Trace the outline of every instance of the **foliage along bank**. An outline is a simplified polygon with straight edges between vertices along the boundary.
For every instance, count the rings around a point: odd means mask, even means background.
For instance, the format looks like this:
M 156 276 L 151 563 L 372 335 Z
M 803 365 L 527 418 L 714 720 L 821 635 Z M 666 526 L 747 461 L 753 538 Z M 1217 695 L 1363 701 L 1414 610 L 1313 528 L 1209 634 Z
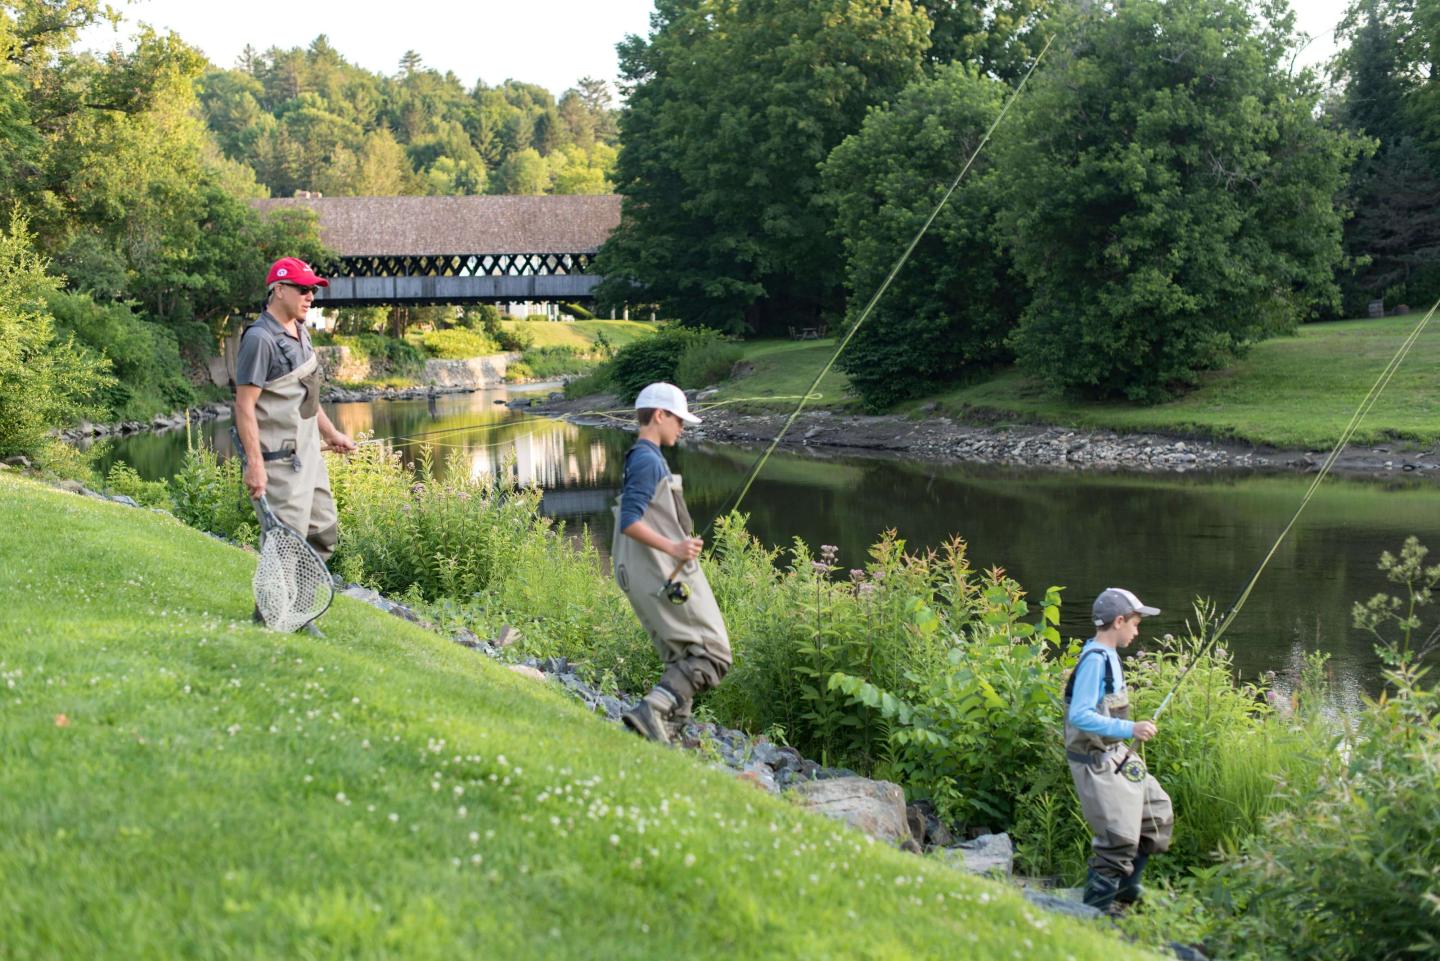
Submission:
M 891 535 L 872 546 L 868 559 L 837 558 L 833 547 L 766 549 L 733 516 L 718 523 L 706 567 L 736 644 L 735 670 L 702 704 L 702 711 L 725 723 L 785 741 L 826 763 L 896 780 L 961 826 L 1008 830 L 1017 838 L 1019 863 L 1028 874 L 1070 880 L 1082 875 L 1089 844 L 1063 759 L 1058 694 L 1079 645 L 1054 630 L 1064 590 L 1053 587 L 1034 605 L 1004 572 L 972 570 L 959 539 L 940 551 L 913 556 Z M 1174 849 L 1154 865 L 1170 891 L 1130 925 L 1179 926 L 1237 956 L 1285 957 L 1314 941 L 1293 918 L 1313 915 L 1316 925 L 1359 925 L 1369 943 L 1380 937 L 1350 912 L 1408 910 L 1394 938 L 1423 937 L 1437 922 L 1425 899 L 1433 890 L 1440 705 L 1415 660 L 1430 591 L 1440 582 L 1440 566 L 1426 567 L 1423 548 L 1411 543 L 1383 565 L 1397 591 L 1416 602 L 1376 598 L 1356 617 L 1384 643 L 1401 638 L 1387 675 L 1389 694 L 1338 728 L 1330 711 L 1323 657 L 1312 657 L 1302 678 L 1289 691 L 1238 681 L 1224 648 L 1201 657 L 1165 715 L 1161 736 L 1145 746 L 1145 760 L 1171 793 L 1180 814 Z M 492 637 L 503 623 L 523 629 L 519 655 L 567 657 L 606 690 L 640 690 L 660 666 L 587 536 L 572 537 L 538 514 L 538 494 L 472 478 L 460 463 L 439 471 L 425 458 L 413 474 L 380 447 L 330 464 L 344 535 L 333 567 L 343 576 L 421 606 L 441 623 Z M 142 482 L 117 465 L 110 479 L 112 489 L 172 507 L 189 524 L 244 540 L 254 537 L 253 515 L 240 493 L 235 467 L 197 449 L 170 487 Z M 1212 622 L 1202 606 L 1187 637 L 1144 641 L 1127 670 L 1138 714 L 1150 714 L 1195 656 Z M 1301 846 L 1355 861 L 1356 883 L 1333 884 L 1293 860 Z M 1384 824 L 1365 828 L 1366 810 L 1389 808 Z M 1358 934 L 1328 956 L 1357 957 Z M 1260 898 L 1287 908 L 1256 913 Z

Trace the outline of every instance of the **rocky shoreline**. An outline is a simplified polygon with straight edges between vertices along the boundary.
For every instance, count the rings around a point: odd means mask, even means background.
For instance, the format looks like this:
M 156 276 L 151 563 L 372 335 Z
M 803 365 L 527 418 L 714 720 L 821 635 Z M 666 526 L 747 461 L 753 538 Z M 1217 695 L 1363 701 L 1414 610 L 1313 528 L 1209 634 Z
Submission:
M 1152 433 L 1124 434 L 1112 431 L 1023 424 L 975 425 L 930 410 L 922 419 L 896 415 L 859 415 L 817 410 L 802 413 L 781 441 L 779 448 L 815 453 L 882 455 L 936 463 L 967 463 L 1084 471 L 1185 474 L 1190 472 L 1243 471 L 1278 473 L 1314 473 L 1323 465 L 1329 450 L 1291 450 Z M 1440 481 L 1440 445 L 1417 450 L 1398 444 L 1346 447 L 1331 471 L 1357 477 L 1421 476 Z M 729 407 L 703 411 L 704 424 L 687 429 L 686 438 L 754 446 L 771 443 L 789 414 L 780 412 L 741 412 Z M 524 406 L 529 412 L 550 415 L 581 424 L 602 425 L 589 411 L 617 407 L 616 397 L 605 395 L 574 399 L 552 398 Z M 687 392 L 695 403 L 704 405 L 708 391 Z M 602 426 L 615 426 L 614 420 L 604 420 Z

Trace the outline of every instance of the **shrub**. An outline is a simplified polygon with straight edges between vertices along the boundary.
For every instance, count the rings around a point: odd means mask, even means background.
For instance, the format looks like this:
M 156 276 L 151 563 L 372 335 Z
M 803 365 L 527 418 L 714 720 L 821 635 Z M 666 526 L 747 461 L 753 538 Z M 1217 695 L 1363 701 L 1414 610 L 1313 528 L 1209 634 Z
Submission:
M 421 348 L 405 340 L 378 333 L 362 333 L 351 335 L 332 334 L 327 338 L 330 344 L 347 348 L 354 357 L 370 362 L 373 374 L 378 378 L 390 377 L 416 377 L 423 370 L 425 355 Z
M 431 330 L 410 334 L 430 356 L 447 360 L 472 358 L 496 353 L 500 351 L 500 345 L 489 336 L 466 328 L 453 328 L 442 330 Z
M 603 573 L 602 562 L 585 534 L 575 543 L 538 512 L 539 490 L 518 489 L 509 480 L 472 479 L 460 451 L 443 474 L 435 472 L 426 450 L 413 475 L 394 452 L 369 444 L 348 458 L 331 458 L 330 471 L 340 517 L 341 539 L 332 567 L 345 577 L 394 595 L 406 595 L 430 604 L 435 615 L 491 636 L 505 622 L 521 628 L 524 639 L 517 653 L 568 657 L 597 679 L 606 674 L 632 691 L 644 688 L 658 675 L 659 664 L 648 639 L 631 615 L 622 594 Z
M 1213 943 L 1222 956 L 1301 957 L 1324 959 L 1434 957 L 1440 950 L 1440 732 L 1440 690 L 1421 685 L 1422 673 L 1413 658 L 1402 658 L 1386 672 L 1387 696 L 1367 703 L 1342 742 L 1324 761 L 1324 773 L 1314 788 L 1289 794 L 1284 809 L 1245 845 L 1241 856 L 1210 876 L 1201 887 L 1219 916 Z
M 462 325 L 470 329 L 484 334 L 506 351 L 524 351 L 533 346 L 534 335 L 528 328 L 517 323 L 506 324 L 498 309 L 494 305 L 482 304 L 466 308 L 461 319 Z
M 568 381 L 565 387 L 566 398 L 575 398 L 591 396 L 604 393 L 613 390 L 611 380 L 612 369 L 610 363 L 606 362 L 599 365 L 587 373 Z
M 552 318 L 547 314 L 536 313 L 527 315 L 524 319 L 527 322 L 535 323 L 546 322 L 550 322 Z
M 1321 775 L 1313 783 L 1288 790 L 1285 807 L 1246 843 L 1240 856 L 1195 883 L 1219 917 L 1211 941 L 1212 955 L 1327 959 L 1435 957 L 1440 951 L 1440 688 L 1425 684 L 1424 649 L 1416 650 L 1412 641 L 1421 627 L 1419 610 L 1429 604 L 1440 577 L 1440 566 L 1424 567 L 1426 549 L 1410 537 L 1398 558 L 1386 552 L 1380 565 L 1392 582 L 1405 587 L 1408 598 L 1380 594 L 1355 609 L 1356 626 L 1386 637 L 1377 649 L 1385 663 L 1386 691 L 1349 720 L 1342 735 L 1315 759 Z
M 95 403 L 96 396 L 115 383 L 107 372 L 108 362 L 75 344 L 73 337 L 57 338 L 46 300 L 58 290 L 58 281 L 46 274 L 44 262 L 32 251 L 25 221 L 16 216 L 7 230 L 0 231 L 0 456 L 36 452 L 44 445 L 47 433 L 81 417 L 100 417 L 102 409 Z
M 684 388 L 699 388 L 709 386 L 728 379 L 735 365 L 744 354 L 739 344 L 727 341 L 706 340 L 692 344 L 681 354 L 676 366 L 675 383 Z
M 573 347 L 565 346 L 536 348 L 526 351 L 522 359 L 526 366 L 532 371 L 535 378 L 545 380 L 585 373 L 594 369 L 598 362 L 584 356 Z
M 1076 644 L 1063 645 L 1054 625 L 1059 623 L 1060 588 L 1049 588 L 1037 624 L 1024 623 L 1030 607 L 1014 583 L 993 572 L 967 587 L 977 591 L 966 604 L 943 617 L 931 607 L 935 600 L 919 596 L 909 605 L 910 625 L 917 634 L 948 633 L 944 662 L 937 671 L 909 673 L 897 694 L 866 679 L 838 672 L 826 679 L 830 687 L 875 710 L 888 722 L 889 761 L 883 766 L 885 773 L 926 792 L 942 815 L 960 823 L 1012 824 L 1017 800 L 1037 763 L 1053 756 L 1059 737 L 1056 721 L 1049 710 L 1079 649 Z
M 203 446 L 188 448 L 180 469 L 172 478 L 169 486 L 175 516 L 192 527 L 245 544 L 254 543 L 258 536 L 258 527 L 250 501 L 242 480 L 239 458 L 234 456 L 221 463 L 214 450 Z
M 506 383 L 517 383 L 529 381 L 535 379 L 535 373 L 528 364 L 521 360 L 512 362 L 507 367 L 505 377 Z
M 163 481 L 146 481 L 131 467 L 122 461 L 115 461 L 105 477 L 104 489 L 108 494 L 128 496 L 143 506 L 170 509 L 171 503 L 168 485 Z
M 503 350 L 524 352 L 530 350 L 535 342 L 535 334 L 530 328 L 519 323 L 515 323 L 508 326 L 500 325 L 494 335 Z
M 630 403 L 646 384 L 660 381 L 675 382 L 680 361 L 687 351 L 705 344 L 719 345 L 725 342 L 722 334 L 709 329 L 671 326 L 658 331 L 654 336 L 631 342 L 617 351 L 610 362 L 609 382 L 619 392 L 621 403 Z
M 161 325 L 146 321 L 124 303 L 98 304 L 85 294 L 54 292 L 47 298 L 48 308 L 54 317 L 57 333 L 73 335 L 76 341 L 108 361 L 115 380 L 98 395 L 113 417 L 122 420 L 145 419 L 159 413 L 190 406 L 198 401 L 195 389 L 185 376 L 178 343 L 174 333 Z

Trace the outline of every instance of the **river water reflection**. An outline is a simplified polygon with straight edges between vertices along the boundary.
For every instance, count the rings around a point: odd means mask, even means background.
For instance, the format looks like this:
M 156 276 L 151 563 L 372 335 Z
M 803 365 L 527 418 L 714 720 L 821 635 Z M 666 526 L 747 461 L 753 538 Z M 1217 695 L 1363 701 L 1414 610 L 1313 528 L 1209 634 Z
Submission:
M 752 531 L 769 545 L 787 545 L 798 536 L 812 545 L 836 544 L 842 565 L 863 567 L 868 546 L 887 528 L 894 528 L 912 548 L 937 547 L 953 534 L 965 538 L 975 567 L 1001 566 L 1035 595 L 1053 583 L 1067 587 L 1062 627 L 1068 634 L 1088 636 L 1088 602 L 1104 586 L 1129 586 L 1165 612 L 1146 623 L 1147 633 L 1180 632 L 1197 594 L 1227 605 L 1298 505 L 1309 477 L 1195 475 L 1163 477 L 1049 472 L 784 453 L 773 456 L 745 501 Z M 1272 562 L 1228 636 L 1243 675 L 1271 669 L 1292 676 L 1307 648 L 1328 650 L 1340 685 L 1351 693 L 1376 687 L 1379 669 L 1370 640 L 1350 627 L 1350 607 L 1385 587 L 1375 559 L 1413 533 L 1440 550 L 1440 488 L 1424 482 L 1367 482 L 1331 478 L 1321 489 Z M 541 509 L 575 529 L 588 524 L 602 550 L 608 547 L 614 525 L 609 508 L 619 487 L 622 458 L 634 436 L 622 430 L 578 426 L 508 410 L 504 391 L 417 400 L 327 406 L 335 423 L 350 433 L 389 438 L 412 460 L 427 442 L 438 464 L 451 458 L 474 477 L 492 477 L 503 470 L 546 491 Z M 684 475 L 688 501 L 697 524 L 705 525 L 730 500 L 758 452 L 689 438 L 669 455 L 674 469 Z M 101 460 L 124 459 L 149 479 L 168 476 L 178 468 L 186 440 L 180 433 L 118 440 Z M 204 426 L 205 440 L 229 454 L 228 421 Z

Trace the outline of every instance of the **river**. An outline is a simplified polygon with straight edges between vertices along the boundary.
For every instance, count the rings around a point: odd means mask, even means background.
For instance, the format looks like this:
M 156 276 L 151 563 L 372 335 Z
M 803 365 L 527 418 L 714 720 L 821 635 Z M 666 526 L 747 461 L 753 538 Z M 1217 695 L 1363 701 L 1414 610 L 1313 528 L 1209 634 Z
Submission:
M 1311 478 L 1297 475 L 1129 475 L 1006 469 L 817 454 L 776 453 L 743 503 L 753 532 L 769 545 L 788 545 L 794 539 L 838 545 L 840 565 L 863 567 L 868 546 L 887 528 L 894 528 L 912 549 L 938 546 L 954 534 L 966 539 L 974 567 L 999 566 L 1035 595 L 1053 583 L 1066 587 L 1062 627 L 1069 635 L 1088 635 L 1088 602 L 1103 586 L 1128 586 L 1164 613 L 1146 622 L 1146 633 L 1182 632 L 1197 595 L 1227 606 L 1293 513 Z M 1377 688 L 1380 668 L 1369 638 L 1350 627 L 1350 607 L 1387 587 L 1375 564 L 1382 549 L 1396 551 L 1408 534 L 1440 549 L 1440 490 L 1431 481 L 1327 479 L 1269 566 L 1227 638 L 1243 677 L 1271 669 L 1292 678 L 1306 650 L 1329 651 L 1337 687 L 1345 701 Z M 388 438 L 411 459 L 428 443 L 438 463 L 453 457 L 475 477 L 493 476 L 508 463 L 517 480 L 544 488 L 543 510 L 575 529 L 588 524 L 603 549 L 612 537 L 611 503 L 619 486 L 622 457 L 634 435 L 619 429 L 579 426 L 508 409 L 504 390 L 417 400 L 326 405 L 335 424 L 352 434 Z M 758 451 L 687 438 L 670 456 L 698 525 L 706 525 L 732 498 Z M 187 442 L 184 432 L 114 440 L 100 458 L 101 467 L 123 459 L 149 480 L 168 477 L 178 468 Z M 196 434 L 223 454 L 229 454 L 228 420 L 203 425 Z

